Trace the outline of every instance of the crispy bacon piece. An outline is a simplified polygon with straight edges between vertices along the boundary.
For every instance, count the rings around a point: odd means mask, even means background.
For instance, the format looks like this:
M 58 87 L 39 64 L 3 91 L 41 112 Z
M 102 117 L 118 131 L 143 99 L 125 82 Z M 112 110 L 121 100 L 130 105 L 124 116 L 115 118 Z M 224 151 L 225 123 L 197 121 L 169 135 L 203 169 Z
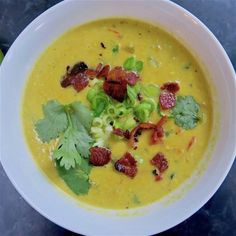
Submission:
M 150 161 L 152 165 L 153 165 L 157 168 L 160 173 L 160 174 L 164 172 L 168 167 L 168 162 L 163 153 L 159 152 L 152 158 L 152 160 Z
M 109 65 L 105 65 L 100 71 L 96 71 L 98 72 L 97 77 L 98 78 L 102 78 L 103 77 L 107 78 L 108 74 L 110 70 L 110 66 Z
M 72 85 L 78 92 L 80 91 L 88 85 L 88 80 L 89 78 L 84 73 L 87 69 L 88 68 L 86 64 L 83 62 L 79 62 L 73 66 L 71 70 L 70 71 L 70 67 L 67 67 L 67 72 L 65 76 L 63 78 L 61 82 L 61 86 L 64 88 L 69 86 Z
M 77 75 L 73 76 L 73 78 L 71 82 L 71 84 L 77 92 L 79 92 L 85 88 L 89 83 L 89 79 L 87 75 L 86 77 L 86 75 L 82 73 L 78 73 Z
M 113 134 L 117 135 L 118 136 L 123 137 L 127 139 L 131 138 L 130 137 L 130 133 L 129 130 L 123 130 L 119 128 L 113 128 Z
M 123 70 L 121 66 L 117 66 L 112 69 L 110 71 L 107 76 L 107 81 L 120 81 L 125 80 L 125 78 L 126 72 Z
M 161 90 L 165 90 L 171 93 L 175 93 L 174 94 L 178 92 L 180 88 L 179 83 L 175 82 L 166 82 L 168 83 L 164 83 L 161 88 Z
M 90 150 L 90 160 L 89 160 L 92 165 L 97 166 L 102 166 L 108 164 L 111 159 L 111 151 L 108 149 L 101 147 L 91 147 Z
M 128 83 L 128 84 L 132 86 L 135 85 L 140 78 L 139 75 L 133 72 L 126 72 L 125 79 Z
M 168 119 L 167 116 L 163 116 L 158 122 L 155 129 L 154 129 L 151 140 L 151 144 L 155 144 L 159 142 L 164 136 L 164 130 L 162 126 L 166 123 Z
M 126 152 L 119 160 L 115 162 L 114 166 L 116 170 L 123 173 L 128 176 L 132 178 L 134 178 L 137 173 L 137 163 L 133 156 L 128 152 Z
M 156 127 L 156 125 L 152 123 L 140 123 L 139 125 L 134 128 L 133 129 L 130 133 L 129 143 L 129 147 L 130 146 L 134 148 L 138 147 L 137 146 L 136 143 L 137 145 L 137 137 L 139 132 L 144 129 L 155 129 Z
M 162 91 L 164 92 L 161 92 L 159 99 L 160 104 L 162 109 L 165 110 L 169 109 L 175 106 L 176 104 L 176 98 L 175 94 L 167 91 Z
M 108 95 L 115 99 L 116 100 L 120 102 L 124 102 L 123 101 L 126 95 L 127 91 L 127 82 L 124 80 L 119 81 L 113 80 L 115 81 L 110 80 L 106 80 L 103 85 L 104 92 Z

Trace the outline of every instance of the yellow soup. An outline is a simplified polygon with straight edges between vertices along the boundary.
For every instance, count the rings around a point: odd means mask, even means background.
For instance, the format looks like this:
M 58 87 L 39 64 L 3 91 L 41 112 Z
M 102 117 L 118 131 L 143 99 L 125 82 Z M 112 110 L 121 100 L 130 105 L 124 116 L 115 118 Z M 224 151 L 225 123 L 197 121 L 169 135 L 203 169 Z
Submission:
M 210 141 L 212 125 L 212 106 L 211 93 L 202 71 L 197 61 L 186 48 L 173 37 L 157 27 L 143 22 L 129 19 L 106 19 L 92 22 L 82 25 L 67 32 L 49 46 L 36 63 L 28 80 L 23 101 L 23 121 L 26 140 L 35 160 L 40 168 L 51 181 L 60 188 L 80 201 L 103 208 L 123 209 L 142 206 L 157 201 L 181 185 L 186 179 L 190 177 L 204 156 Z M 93 82 L 80 92 L 76 92 L 72 87 L 62 88 L 60 82 L 68 65 L 72 66 L 79 61 L 84 61 L 91 68 L 96 68 L 99 62 L 111 65 L 111 67 L 122 66 L 125 60 L 133 55 L 143 62 L 143 68 L 140 74 L 142 84 L 150 83 L 160 86 L 167 82 L 178 81 L 180 89 L 175 96 L 193 96 L 199 105 L 201 112 L 201 118 L 196 127 L 189 129 L 177 126 L 173 118 L 169 118 L 164 127 L 165 135 L 158 144 L 150 145 L 151 130 L 143 131 L 139 139 L 137 150 L 128 147 L 127 140 L 111 136 L 108 141 L 108 146 L 112 153 L 112 161 L 101 167 L 93 167 L 89 176 L 91 185 L 87 195 L 75 195 L 58 174 L 51 154 L 57 142 L 42 143 L 38 138 L 34 128 L 35 122 L 43 117 L 42 105 L 51 100 L 56 100 L 63 104 L 67 104 L 76 101 L 80 101 L 89 107 L 90 103 L 86 99 L 87 93 Z M 138 171 L 135 177 L 131 178 L 115 170 L 114 163 L 127 151 L 138 157 L 137 166 Z M 156 181 L 154 175 L 155 168 L 149 161 L 159 152 L 163 152 L 168 162 L 168 169 L 162 173 L 162 180 Z M 155 123 L 161 118 L 155 108 L 148 121 Z M 170 111 L 161 111 L 166 114 Z

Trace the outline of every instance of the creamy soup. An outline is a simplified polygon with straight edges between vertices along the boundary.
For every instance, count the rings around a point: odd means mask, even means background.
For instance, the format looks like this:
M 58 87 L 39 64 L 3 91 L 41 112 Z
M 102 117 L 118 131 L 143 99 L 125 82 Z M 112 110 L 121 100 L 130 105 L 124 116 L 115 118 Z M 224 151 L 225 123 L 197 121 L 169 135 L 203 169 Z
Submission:
M 159 200 L 177 188 L 193 174 L 207 149 L 211 135 L 212 121 L 212 105 L 211 94 L 205 77 L 197 61 L 185 47 L 172 36 L 157 27 L 150 24 L 130 19 L 106 19 L 92 22 L 79 26 L 67 32 L 49 46 L 37 61 L 28 79 L 23 100 L 23 120 L 25 136 L 33 157 L 39 167 L 50 180 L 61 189 L 80 201 L 103 208 L 124 209 L 143 206 Z M 82 123 L 86 129 L 85 136 L 76 136 L 82 132 L 80 128 L 76 129 L 73 138 L 68 130 L 74 117 L 80 121 L 82 114 L 86 113 L 85 118 Z M 66 104 L 70 104 L 79 100 L 82 108 L 86 107 L 86 111 L 79 111 L 72 117 L 68 116 Z M 80 169 L 81 161 L 85 163 L 89 170 Z M 77 72 L 76 65 L 79 61 L 85 64 L 77 64 Z M 85 141 L 84 147 L 80 138 Z M 43 114 L 43 106 L 47 111 Z M 83 181 L 77 180 L 78 175 Z M 101 98 L 97 99 L 98 93 Z M 86 126 L 86 117 L 88 122 Z

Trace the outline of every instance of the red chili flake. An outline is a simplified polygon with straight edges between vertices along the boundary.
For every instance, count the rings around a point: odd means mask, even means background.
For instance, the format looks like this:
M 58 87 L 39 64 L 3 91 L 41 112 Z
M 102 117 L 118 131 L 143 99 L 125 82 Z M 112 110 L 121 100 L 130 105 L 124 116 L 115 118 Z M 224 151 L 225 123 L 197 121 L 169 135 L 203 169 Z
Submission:
M 101 147 L 91 147 L 90 150 L 90 163 L 94 165 L 95 166 L 102 166 L 108 164 L 111 159 L 111 151 L 108 149 Z
M 168 83 L 164 83 L 161 88 L 161 90 L 165 90 L 171 93 L 176 93 L 178 92 L 180 88 L 179 83 L 175 82 L 166 82 Z
M 187 149 L 188 150 L 193 146 L 196 141 L 196 137 L 194 135 L 190 140 L 188 144 Z
M 158 169 L 160 173 L 163 173 L 168 167 L 168 162 L 163 153 L 159 152 L 152 158 L 152 160 L 150 161 L 152 165 L 153 165 Z
M 122 37 L 121 33 L 111 28 L 109 28 L 108 31 L 113 32 L 115 34 L 117 34 L 115 35 L 119 38 L 123 38 Z
M 159 99 L 160 104 L 162 109 L 165 110 L 169 109 L 175 106 L 176 104 L 176 98 L 175 94 L 165 91 L 161 92 Z
M 134 178 L 137 173 L 137 163 L 133 156 L 128 152 L 126 152 L 119 160 L 115 162 L 114 166 L 116 170 L 123 173 L 128 176 L 132 178 Z
M 108 74 L 110 70 L 110 66 L 108 65 L 106 65 L 98 72 L 97 77 L 98 78 L 102 78 L 103 77 L 107 78 Z
M 140 78 L 139 75 L 135 74 L 137 73 L 131 72 L 126 72 L 125 79 L 128 83 L 128 84 L 132 86 L 135 85 Z
M 119 128 L 113 128 L 113 134 L 114 134 L 121 137 L 126 137 L 124 138 L 129 139 L 130 138 L 130 134 L 129 130 L 125 130 L 125 131 Z

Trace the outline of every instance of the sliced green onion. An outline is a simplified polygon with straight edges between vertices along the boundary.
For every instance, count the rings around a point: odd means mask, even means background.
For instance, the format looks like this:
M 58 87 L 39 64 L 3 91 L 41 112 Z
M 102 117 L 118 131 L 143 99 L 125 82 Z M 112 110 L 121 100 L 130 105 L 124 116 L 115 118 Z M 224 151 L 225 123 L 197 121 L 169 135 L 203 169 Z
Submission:
M 139 104 L 139 105 L 135 107 L 134 112 L 135 116 L 137 117 L 139 121 L 143 122 L 147 121 L 151 114 L 152 110 L 152 105 L 148 103 L 143 103 Z
M 101 118 L 97 117 L 94 118 L 92 123 L 93 127 L 97 127 L 101 128 L 103 125 L 103 120 Z
M 145 95 L 149 97 L 156 98 L 158 97 L 160 93 L 160 89 L 159 86 L 152 84 L 145 84 L 142 86 L 142 90 L 144 94 Z

